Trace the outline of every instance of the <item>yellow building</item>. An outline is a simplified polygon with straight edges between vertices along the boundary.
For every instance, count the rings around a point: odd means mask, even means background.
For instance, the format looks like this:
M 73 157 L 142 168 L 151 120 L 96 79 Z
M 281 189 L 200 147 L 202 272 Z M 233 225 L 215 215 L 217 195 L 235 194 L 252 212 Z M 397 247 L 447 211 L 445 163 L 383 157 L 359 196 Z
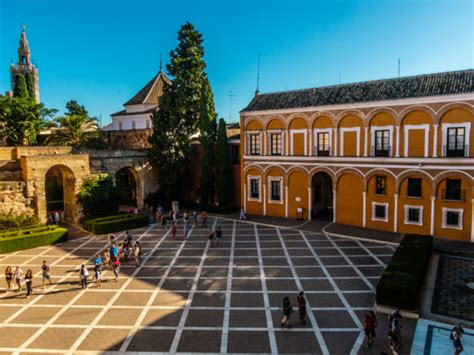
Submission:
M 241 113 L 241 167 L 242 205 L 249 214 L 296 218 L 301 215 L 307 220 L 332 213 L 333 222 L 393 232 L 429 234 L 439 237 L 474 242 L 474 198 L 473 189 L 474 167 L 474 135 L 470 132 L 474 121 L 474 69 L 455 72 L 450 72 L 264 94 L 258 93 Z

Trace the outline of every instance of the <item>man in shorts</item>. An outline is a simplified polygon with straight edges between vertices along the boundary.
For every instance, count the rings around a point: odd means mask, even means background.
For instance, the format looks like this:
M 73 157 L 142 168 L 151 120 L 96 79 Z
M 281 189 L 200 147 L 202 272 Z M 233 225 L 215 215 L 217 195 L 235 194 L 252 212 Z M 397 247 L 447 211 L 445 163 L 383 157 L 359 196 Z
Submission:
M 49 281 L 50 286 L 52 283 L 50 275 L 50 271 L 49 264 L 48 266 L 46 260 L 43 260 L 42 269 L 42 279 L 43 291 L 45 288 L 45 282 L 48 281 Z

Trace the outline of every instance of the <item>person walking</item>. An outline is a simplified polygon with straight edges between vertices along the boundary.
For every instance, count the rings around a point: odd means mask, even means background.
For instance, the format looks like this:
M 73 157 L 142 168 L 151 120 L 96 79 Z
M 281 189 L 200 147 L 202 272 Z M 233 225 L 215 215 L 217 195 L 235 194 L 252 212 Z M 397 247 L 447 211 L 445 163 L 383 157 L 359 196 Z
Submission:
M 201 216 L 202 223 L 201 227 L 203 228 L 207 228 L 207 223 L 208 215 L 206 211 L 202 211 Z
M 96 282 L 96 287 L 100 287 L 101 286 L 102 274 L 102 259 L 101 261 L 99 254 L 95 260 L 94 269 L 94 275 Z
M 198 215 L 196 211 L 194 211 L 193 214 L 193 220 L 194 226 L 197 226 L 198 220 Z
M 42 288 L 44 291 L 45 287 L 45 282 L 48 281 L 49 281 L 50 286 L 52 283 L 50 273 L 50 268 L 46 261 L 47 260 L 43 260 L 42 269 Z
M 209 232 L 208 237 L 209 245 L 211 248 L 214 244 L 214 239 L 215 233 L 213 229 L 210 229 Z
M 300 323 L 301 325 L 305 325 L 306 323 L 306 300 L 303 291 L 300 291 L 297 297 L 297 302 L 298 306 Z
M 117 259 L 118 253 L 118 249 L 115 243 L 110 247 L 110 250 L 111 260 L 114 261 Z
M 119 275 L 121 263 L 119 260 L 114 260 L 116 261 L 112 262 L 113 271 L 115 278 L 115 282 L 118 282 L 119 280 Z
M 33 292 L 32 286 L 33 274 L 31 269 L 28 269 L 25 276 L 25 282 L 27 291 L 26 294 L 26 298 L 29 298 L 30 296 Z
M 135 261 L 136 266 L 137 268 L 140 264 L 141 248 L 141 247 L 138 241 L 136 241 L 134 246 L 133 253 Z
M 369 348 L 373 345 L 373 339 L 374 339 L 376 335 L 375 331 L 377 324 L 377 320 L 374 312 L 371 310 L 370 312 L 366 313 L 363 317 L 363 324 L 365 335 L 366 347 Z
M 13 273 L 10 266 L 7 266 L 5 270 L 5 277 L 7 285 L 7 291 L 5 292 L 9 293 L 11 291 L 12 287 L 13 277 Z
M 15 269 L 14 274 L 15 283 L 17 284 L 17 291 L 21 291 L 22 285 L 23 276 L 23 272 L 21 268 L 18 265 Z
M 177 227 L 175 222 L 173 222 L 171 227 L 171 231 L 173 239 L 174 240 L 176 240 L 176 237 Z
M 288 326 L 286 327 L 291 328 L 290 321 L 291 314 L 293 311 L 293 309 L 290 301 L 288 297 L 284 297 L 283 302 L 283 318 L 281 321 L 281 326 L 283 327 Z
M 245 214 L 245 212 L 243 208 L 242 208 L 240 212 L 240 217 L 239 215 L 240 220 L 246 220 L 247 218 Z
M 460 325 L 456 325 L 451 332 L 450 337 L 453 343 L 454 349 L 454 355 L 458 355 L 462 353 L 464 351 L 461 339 L 464 332 L 464 328 Z
M 131 245 L 133 238 L 131 234 L 130 235 L 129 231 L 126 231 L 125 236 L 125 245 Z
M 219 246 L 222 236 L 222 231 L 220 226 L 218 226 L 215 232 L 216 241 L 215 245 L 218 246 Z
M 111 257 L 110 252 L 107 248 L 104 253 L 104 265 L 108 270 L 110 267 Z
M 189 238 L 189 233 L 190 229 L 189 224 L 188 222 L 184 222 L 183 228 L 184 238 L 184 239 L 188 240 Z
M 89 275 L 89 272 L 87 268 L 84 264 L 82 264 L 80 269 L 79 273 L 81 284 L 81 288 L 83 289 L 87 288 L 88 279 Z

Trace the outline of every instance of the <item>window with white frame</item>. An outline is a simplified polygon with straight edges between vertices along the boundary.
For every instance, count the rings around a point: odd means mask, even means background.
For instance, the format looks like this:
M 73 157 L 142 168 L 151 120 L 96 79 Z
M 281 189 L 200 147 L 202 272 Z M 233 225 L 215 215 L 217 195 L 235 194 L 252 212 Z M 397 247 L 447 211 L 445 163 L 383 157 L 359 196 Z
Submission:
M 269 202 L 283 203 L 282 202 L 282 182 L 283 178 L 281 177 L 269 177 L 268 179 L 269 191 Z
M 442 134 L 443 140 L 442 155 L 445 157 L 469 157 L 469 146 L 470 136 L 471 122 L 463 122 L 461 123 L 442 123 Z
M 455 229 L 462 230 L 463 226 L 463 209 L 442 208 L 442 228 L 447 229 Z
M 260 133 L 252 133 L 247 137 L 249 138 L 248 141 L 249 142 L 248 146 L 249 150 L 248 150 L 250 155 L 259 155 L 261 154 Z
M 373 202 L 372 205 L 372 220 L 376 221 L 380 221 L 387 222 L 388 220 L 388 203 L 379 203 Z
M 261 178 L 258 176 L 249 176 L 248 179 L 248 200 L 255 201 L 260 201 L 260 186 Z
M 282 155 L 282 136 L 281 132 L 271 132 L 269 135 L 270 155 Z
M 423 206 L 419 206 L 405 205 L 405 211 L 404 224 L 416 225 L 420 226 L 423 225 Z

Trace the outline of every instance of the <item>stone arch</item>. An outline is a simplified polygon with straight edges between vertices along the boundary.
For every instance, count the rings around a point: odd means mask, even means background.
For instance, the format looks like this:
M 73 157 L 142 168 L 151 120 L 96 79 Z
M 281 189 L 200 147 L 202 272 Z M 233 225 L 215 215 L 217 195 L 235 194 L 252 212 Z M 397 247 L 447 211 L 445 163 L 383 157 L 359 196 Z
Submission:
M 455 103 L 451 103 L 447 104 L 440 108 L 437 112 L 437 123 L 440 123 L 443 116 L 449 111 L 453 109 L 463 109 L 474 115 L 474 106 L 473 106 L 468 103 L 462 102 L 459 102 Z
M 324 172 L 328 174 L 331 178 L 333 183 L 333 187 L 335 190 L 337 181 L 336 179 L 336 175 L 334 171 L 327 167 L 323 166 L 319 166 L 312 168 L 309 173 L 309 178 L 311 181 L 315 174 L 316 174 L 320 172 Z
M 432 183 L 432 192 L 433 196 L 437 195 L 440 184 L 445 180 L 452 177 L 460 178 L 462 180 L 466 180 L 469 182 L 469 186 L 472 188 L 474 184 L 474 180 L 472 176 L 467 173 L 463 171 L 457 170 L 451 170 L 453 171 L 449 171 L 441 173 L 435 176 Z
M 339 127 L 343 119 L 347 116 L 355 116 L 359 118 L 362 122 L 362 126 L 364 126 L 366 125 L 365 120 L 366 122 L 366 117 L 362 111 L 353 109 L 351 110 L 345 110 L 337 114 L 336 119 L 336 126 Z
M 288 126 L 287 121 L 282 115 L 270 115 L 272 116 L 268 116 L 264 121 L 264 130 L 268 130 L 269 128 L 270 123 L 271 123 L 274 121 L 279 121 L 282 123 L 283 127 L 283 129 L 287 129 Z
M 249 171 L 253 169 L 254 169 L 258 170 L 262 177 L 264 176 L 264 169 L 260 166 L 255 164 L 251 164 L 244 167 L 243 172 L 245 177 L 247 176 L 248 172 Z
M 270 173 L 274 171 L 278 171 L 281 175 L 283 178 L 283 180 L 284 184 L 287 180 L 287 175 L 285 170 L 283 167 L 276 165 L 270 165 L 266 167 L 265 168 L 263 172 L 264 172 L 265 185 L 266 183 L 266 181 L 270 175 Z
M 399 195 L 400 187 L 401 185 L 404 180 L 410 176 L 418 175 L 422 175 L 422 179 L 424 177 L 428 178 L 431 183 L 433 182 L 433 177 L 428 173 L 422 170 L 419 170 L 411 169 L 405 171 L 397 176 L 395 184 L 395 193 Z
M 336 119 L 333 113 L 332 113 L 328 111 L 321 111 L 315 113 L 310 116 L 310 126 L 313 127 L 318 118 L 323 117 L 327 117 L 331 120 L 332 126 L 331 128 L 335 128 L 336 126 Z
M 437 120 L 437 116 L 434 110 L 430 107 L 426 105 L 414 105 L 407 107 L 401 111 L 398 115 L 397 124 L 401 125 L 406 116 L 411 113 L 417 111 L 421 111 L 427 113 L 430 117 L 432 121 L 431 124 L 436 124 Z
M 310 123 L 310 119 L 306 114 L 302 113 L 296 113 L 291 115 L 290 115 L 287 120 L 288 124 L 287 123 L 287 128 L 291 129 L 293 124 L 297 121 L 300 120 L 304 122 L 304 127 L 296 127 L 304 129 L 303 128 L 307 129 L 309 127 Z
M 391 171 L 387 169 L 383 168 L 377 168 L 371 170 L 365 174 L 365 182 L 364 180 L 365 187 L 365 191 L 368 191 L 368 187 L 370 180 L 373 176 L 378 175 L 385 174 L 389 176 L 393 179 L 393 183 L 395 187 L 396 186 L 397 176 Z
M 348 173 L 353 174 L 359 177 L 360 177 L 362 185 L 364 189 L 363 191 L 365 191 L 365 187 L 366 185 L 365 181 L 365 177 L 363 173 L 359 170 L 355 168 L 345 168 L 336 172 L 335 177 L 335 183 L 336 191 L 338 186 L 340 178 L 345 174 Z
M 265 125 L 264 120 L 259 116 L 252 116 L 246 119 L 245 127 L 245 130 L 252 130 L 255 128 L 248 128 L 253 124 L 258 123 L 261 130 Z
M 116 186 L 122 189 L 121 193 L 122 199 L 121 204 L 128 205 L 135 207 L 138 207 L 140 203 L 144 199 L 142 178 L 135 168 L 130 166 L 124 166 L 117 170 L 114 175 L 113 178 Z
M 288 180 L 293 173 L 298 171 L 302 173 L 307 177 L 309 178 L 309 172 L 305 168 L 297 166 L 293 166 L 286 171 L 286 175 L 288 176 Z
M 44 198 L 45 212 L 48 213 L 58 212 L 65 219 L 77 223 L 78 217 L 76 191 L 76 178 L 72 169 L 66 165 L 62 164 L 55 164 L 45 170 L 43 179 L 45 187 L 44 188 Z M 59 188 L 58 193 L 54 198 L 54 200 L 51 200 L 50 189 L 54 180 L 58 185 L 55 187 Z
M 377 108 L 371 111 L 367 114 L 366 122 L 366 126 L 368 126 L 368 127 L 372 125 L 372 121 L 375 117 L 376 116 L 381 113 L 385 113 L 389 115 L 393 120 L 393 124 L 397 124 L 397 112 L 392 109 L 387 107 L 383 107 L 381 108 Z

